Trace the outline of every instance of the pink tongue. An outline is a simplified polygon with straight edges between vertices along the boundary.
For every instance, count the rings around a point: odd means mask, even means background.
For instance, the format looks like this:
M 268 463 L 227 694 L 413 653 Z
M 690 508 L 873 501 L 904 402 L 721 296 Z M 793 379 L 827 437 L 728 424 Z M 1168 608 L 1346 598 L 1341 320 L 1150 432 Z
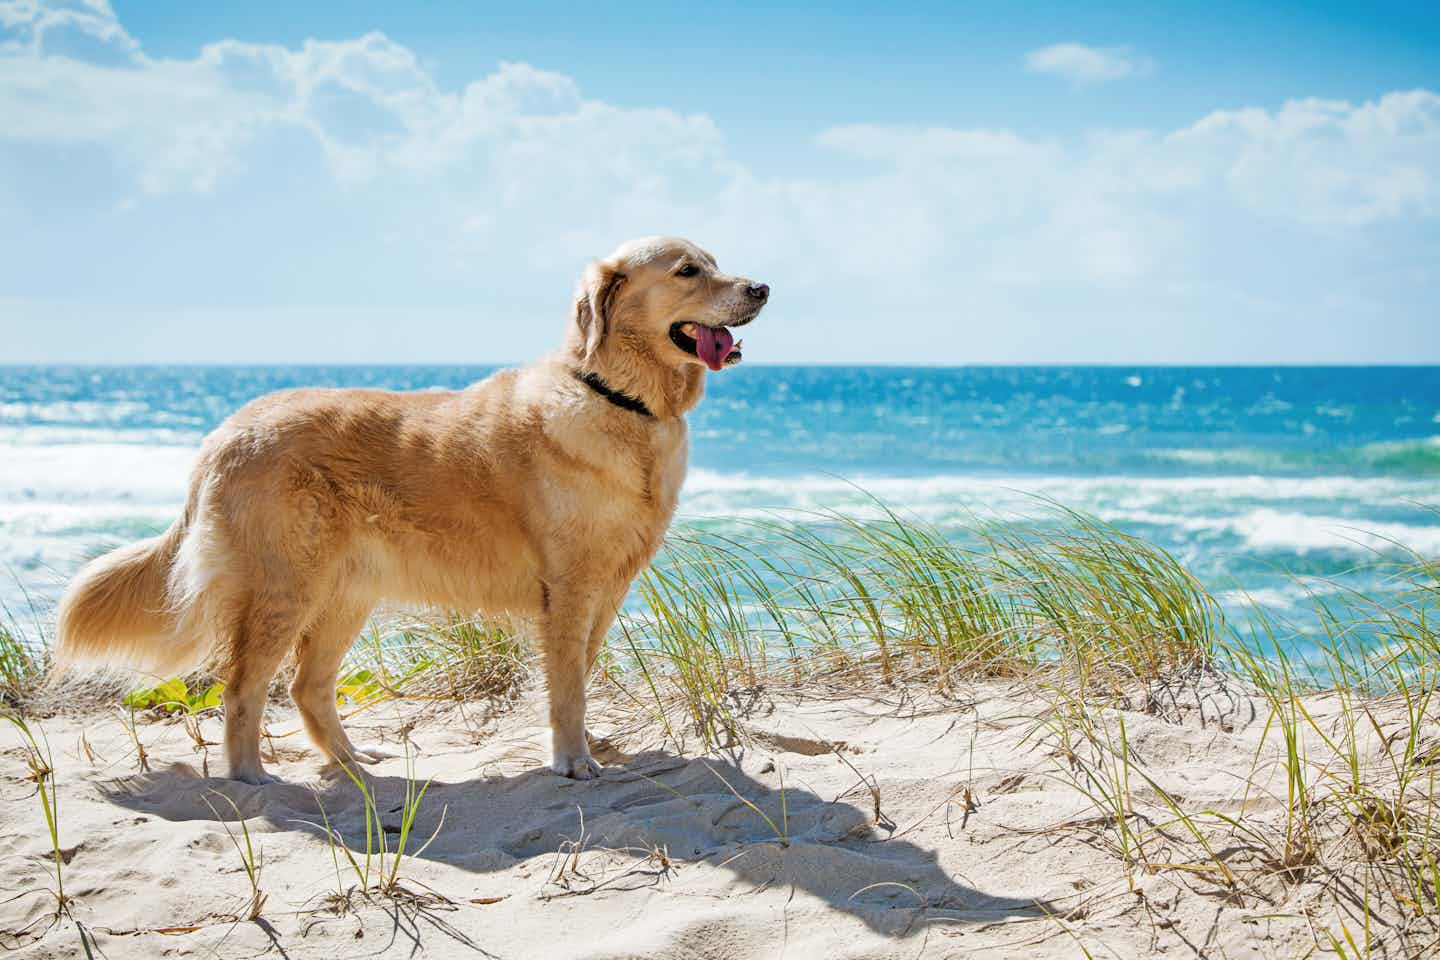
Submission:
M 724 327 L 714 328 L 697 324 L 697 354 L 713 372 L 723 369 L 725 359 L 733 352 L 733 337 L 730 330 Z

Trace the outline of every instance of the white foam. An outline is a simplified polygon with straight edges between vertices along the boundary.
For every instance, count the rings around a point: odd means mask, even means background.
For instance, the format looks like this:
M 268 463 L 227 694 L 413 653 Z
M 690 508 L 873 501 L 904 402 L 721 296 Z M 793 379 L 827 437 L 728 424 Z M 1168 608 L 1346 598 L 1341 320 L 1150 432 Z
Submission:
M 188 476 L 198 453 L 198 446 L 109 443 L 74 443 L 49 445 L 12 444 L 0 449 L 0 510 L 10 511 L 12 502 L 134 502 L 171 503 L 183 500 Z
M 179 499 L 172 502 L 98 502 L 83 503 L 40 501 L 6 503 L 0 507 L 0 530 L 10 536 L 32 534 L 73 535 L 78 531 L 102 533 L 120 526 L 146 526 L 162 528 L 168 525 L 178 513 L 183 504 Z
M 1036 477 L 982 478 L 962 476 L 840 478 L 811 475 L 783 478 L 695 470 L 687 481 L 681 506 L 686 516 L 750 519 L 771 516 L 777 511 L 836 508 L 859 517 L 879 518 L 885 514 L 872 496 L 910 517 L 933 522 L 962 521 L 974 516 L 1003 519 L 1042 514 L 1046 509 L 1045 499 L 1095 515 L 1112 524 L 1160 526 L 1181 538 L 1235 537 L 1234 549 L 1308 551 L 1325 549 L 1364 552 L 1393 549 L 1395 542 L 1427 555 L 1440 552 L 1440 518 L 1414 506 L 1435 499 L 1435 484 L 1424 481 L 1363 477 L 1274 478 L 1270 477 Z M 1378 507 L 1401 508 L 1413 513 L 1420 522 L 1410 523 L 1363 519 Z
M 192 428 L 150 427 L 119 430 L 96 426 L 46 425 L 30 425 L 19 426 L 0 425 L 0 449 L 16 445 L 72 445 L 95 444 L 198 446 L 204 436 L 203 432 Z
M 1440 525 L 1420 525 L 1389 522 L 1359 521 L 1336 517 L 1310 515 L 1259 508 L 1236 518 L 1230 523 L 1250 549 L 1285 549 L 1303 553 L 1320 549 L 1349 549 L 1359 552 L 1389 552 L 1400 546 L 1427 555 L 1440 554 Z
M 1295 607 L 1304 596 L 1303 590 L 1297 585 L 1288 590 L 1277 587 L 1263 587 L 1225 590 L 1215 593 L 1215 599 L 1223 606 L 1231 608 L 1246 608 L 1254 606 L 1280 611 Z
M 76 424 L 124 424 L 150 409 L 147 404 L 135 401 L 68 401 L 45 402 L 27 401 L 0 402 L 0 422 Z
M 1102 476 L 993 476 L 941 475 L 906 477 L 862 474 L 847 478 L 818 474 L 781 477 L 692 469 L 686 481 L 685 496 L 694 497 L 723 493 L 770 497 L 777 507 L 794 500 L 838 497 L 864 499 L 869 495 L 904 506 L 919 500 L 946 499 L 961 503 L 1025 501 L 1030 494 L 1050 497 L 1072 506 L 1076 499 L 1090 500 L 1123 498 L 1136 507 L 1201 496 L 1223 501 L 1248 500 L 1310 500 L 1327 502 L 1351 498 L 1368 504 L 1405 505 L 1436 498 L 1434 481 L 1382 477 L 1338 476 L 1295 478 L 1256 476 L 1190 477 Z

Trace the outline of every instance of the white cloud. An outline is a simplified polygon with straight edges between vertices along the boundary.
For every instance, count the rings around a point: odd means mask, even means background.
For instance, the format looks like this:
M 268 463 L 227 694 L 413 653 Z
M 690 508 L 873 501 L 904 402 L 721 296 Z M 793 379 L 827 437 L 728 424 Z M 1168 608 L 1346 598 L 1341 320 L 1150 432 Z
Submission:
M 1072 42 L 1056 44 L 1034 50 L 1026 56 L 1025 65 L 1028 72 L 1054 75 L 1067 79 L 1076 87 L 1087 86 L 1134 76 L 1145 76 L 1154 71 L 1154 62 L 1126 47 L 1096 47 Z
M 723 135 L 708 116 L 659 109 L 623 108 L 585 98 L 571 77 L 512 63 L 454 92 L 440 89 L 412 51 L 378 33 L 336 42 L 310 40 L 297 49 L 227 40 L 206 45 L 193 60 L 153 59 L 137 47 L 102 0 L 56 7 L 29 0 L 0 3 L 0 24 L 17 40 L 0 53 L 0 139 L 32 143 L 97 143 L 135 170 L 140 187 L 149 193 L 206 192 L 245 169 L 251 146 L 268 137 L 296 135 L 314 144 L 340 182 L 366 182 L 388 177 L 483 172 L 501 209 L 531 201 L 538 192 L 579 195 L 597 185 L 654 201 L 684 204 L 686 196 L 755 190 L 760 182 L 728 157 Z M 1008 130 L 857 125 L 835 127 L 816 134 L 817 145 L 892 167 L 924 192 L 966 203 L 962 223 L 979 223 L 1057 202 L 1065 192 L 1139 197 L 1218 188 L 1257 212 L 1314 223 L 1355 224 L 1436 213 L 1440 96 L 1420 90 L 1389 95 L 1367 104 L 1297 99 L 1272 112 L 1259 108 L 1218 111 L 1174 133 L 1101 131 L 1077 145 L 1030 139 Z M 1086 82 L 1137 72 L 1139 61 L 1121 51 L 1061 44 L 1030 54 L 1031 69 L 1053 70 Z M 131 51 L 124 63 L 97 63 L 51 53 L 48 45 L 64 30 L 77 31 Z M 800 194 L 857 189 L 849 183 L 796 185 Z M 901 189 L 882 177 L 868 180 L 863 190 Z
M 55 51 L 64 49 L 67 41 L 84 38 L 126 54 L 138 51 L 138 45 L 121 26 L 107 0 L 73 0 L 69 2 L 46 0 L 3 0 L 0 4 L 0 26 L 13 35 L 0 42 L 0 50 L 21 49 L 36 53 L 44 49 Z
M 1214 168 L 1230 191 L 1249 207 L 1270 216 L 1329 226 L 1354 226 L 1413 217 L 1433 217 L 1440 211 L 1440 97 L 1429 90 L 1389 93 L 1378 100 L 1356 106 L 1347 102 L 1310 99 L 1291 101 L 1274 113 L 1255 108 L 1232 111 L 1217 111 L 1169 138 L 1174 151 Z
M 0 166 L 0 221 L 30 225 L 0 236 L 0 284 L 16 297 L 214 303 L 427 304 L 441 310 L 482 302 L 509 317 L 557 314 L 578 263 L 630 235 L 661 231 L 688 233 L 770 282 L 799 322 L 826 318 L 826 344 L 863 349 L 873 319 L 885 317 L 890 358 L 932 359 L 934 317 L 1005 317 L 974 344 L 947 338 L 946 359 L 974 359 L 971 349 L 1034 349 L 1036 323 L 1060 323 L 1045 349 L 1102 350 L 1107 323 L 1126 349 L 1160 316 L 1172 336 L 1203 336 L 1207 316 L 1272 317 L 1287 302 L 1299 313 L 1340 297 L 1380 314 L 1417 303 L 1425 246 L 1399 246 L 1381 267 L 1358 266 L 1378 230 L 1433 221 L 1440 211 L 1440 95 L 1427 91 L 1396 92 L 1364 104 L 1296 99 L 1277 108 L 1217 111 L 1179 130 L 1099 130 L 1081 138 L 1035 138 L 1011 130 L 869 124 L 817 131 L 813 149 L 846 158 L 844 175 L 777 178 L 738 162 L 712 118 L 655 107 L 622 107 L 587 97 L 571 76 L 507 63 L 457 89 L 442 87 L 413 51 L 380 34 L 287 47 L 220 39 L 186 60 L 148 56 L 100 2 L 63 7 L 0 1 L 0 157 L 68 157 L 63 181 L 45 164 Z M 817 358 L 803 324 L 770 334 L 796 358 Z M 526 356 L 552 338 L 548 325 L 511 349 L 503 357 Z M 58 267 L 71 255 L 88 263 L 84 280 Z M 1085 67 L 1089 78 L 1119 75 L 1111 64 Z M 46 234 L 50 221 L 87 224 Z M 1144 69 L 1142 59 L 1124 54 L 1129 73 Z M 1285 270 L 1266 267 L 1283 250 Z

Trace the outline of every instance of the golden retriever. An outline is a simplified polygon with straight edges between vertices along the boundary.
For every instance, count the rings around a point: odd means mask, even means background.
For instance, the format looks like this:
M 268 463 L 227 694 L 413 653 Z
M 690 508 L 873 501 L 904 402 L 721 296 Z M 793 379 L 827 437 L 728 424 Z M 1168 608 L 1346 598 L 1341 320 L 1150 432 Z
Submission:
M 209 660 L 224 677 L 225 751 L 230 777 L 253 783 L 273 781 L 262 767 L 258 743 L 267 688 L 283 659 L 294 652 L 292 693 L 309 736 L 330 761 L 374 762 L 381 755 L 353 746 L 341 725 L 334 698 L 341 661 L 378 601 L 393 601 L 520 616 L 533 622 L 545 662 L 555 773 L 586 780 L 601 770 L 587 748 L 584 691 L 587 675 L 633 579 L 657 552 L 676 506 L 687 462 L 686 414 L 702 397 L 705 374 L 741 359 L 729 329 L 752 321 L 769 298 L 768 286 L 719 271 L 712 255 L 680 238 L 646 238 L 625 244 L 586 270 L 577 290 L 565 342 L 558 351 L 523 368 L 503 370 L 461 391 L 406 393 L 359 389 L 297 389 L 263 396 L 239 410 L 204 440 L 181 517 L 163 534 L 99 557 L 77 575 L 58 607 L 57 663 L 108 663 L 169 675 Z

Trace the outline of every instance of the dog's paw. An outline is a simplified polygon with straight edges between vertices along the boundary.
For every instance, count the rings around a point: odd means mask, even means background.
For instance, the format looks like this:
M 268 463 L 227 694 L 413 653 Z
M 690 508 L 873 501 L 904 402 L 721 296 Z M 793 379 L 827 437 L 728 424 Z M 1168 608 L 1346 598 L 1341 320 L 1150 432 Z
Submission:
M 254 786 L 263 786 L 282 782 L 280 777 L 265 772 L 262 768 L 257 767 L 253 769 L 230 770 L 228 778 Z
M 385 760 L 397 758 L 397 754 L 373 747 L 366 746 L 355 748 L 352 754 L 353 759 L 357 762 L 365 764 L 377 764 Z
M 577 780 L 587 780 L 599 777 L 602 771 L 602 767 L 588 752 L 576 754 L 564 754 L 557 752 L 553 758 L 551 766 L 552 771 L 562 776 Z

